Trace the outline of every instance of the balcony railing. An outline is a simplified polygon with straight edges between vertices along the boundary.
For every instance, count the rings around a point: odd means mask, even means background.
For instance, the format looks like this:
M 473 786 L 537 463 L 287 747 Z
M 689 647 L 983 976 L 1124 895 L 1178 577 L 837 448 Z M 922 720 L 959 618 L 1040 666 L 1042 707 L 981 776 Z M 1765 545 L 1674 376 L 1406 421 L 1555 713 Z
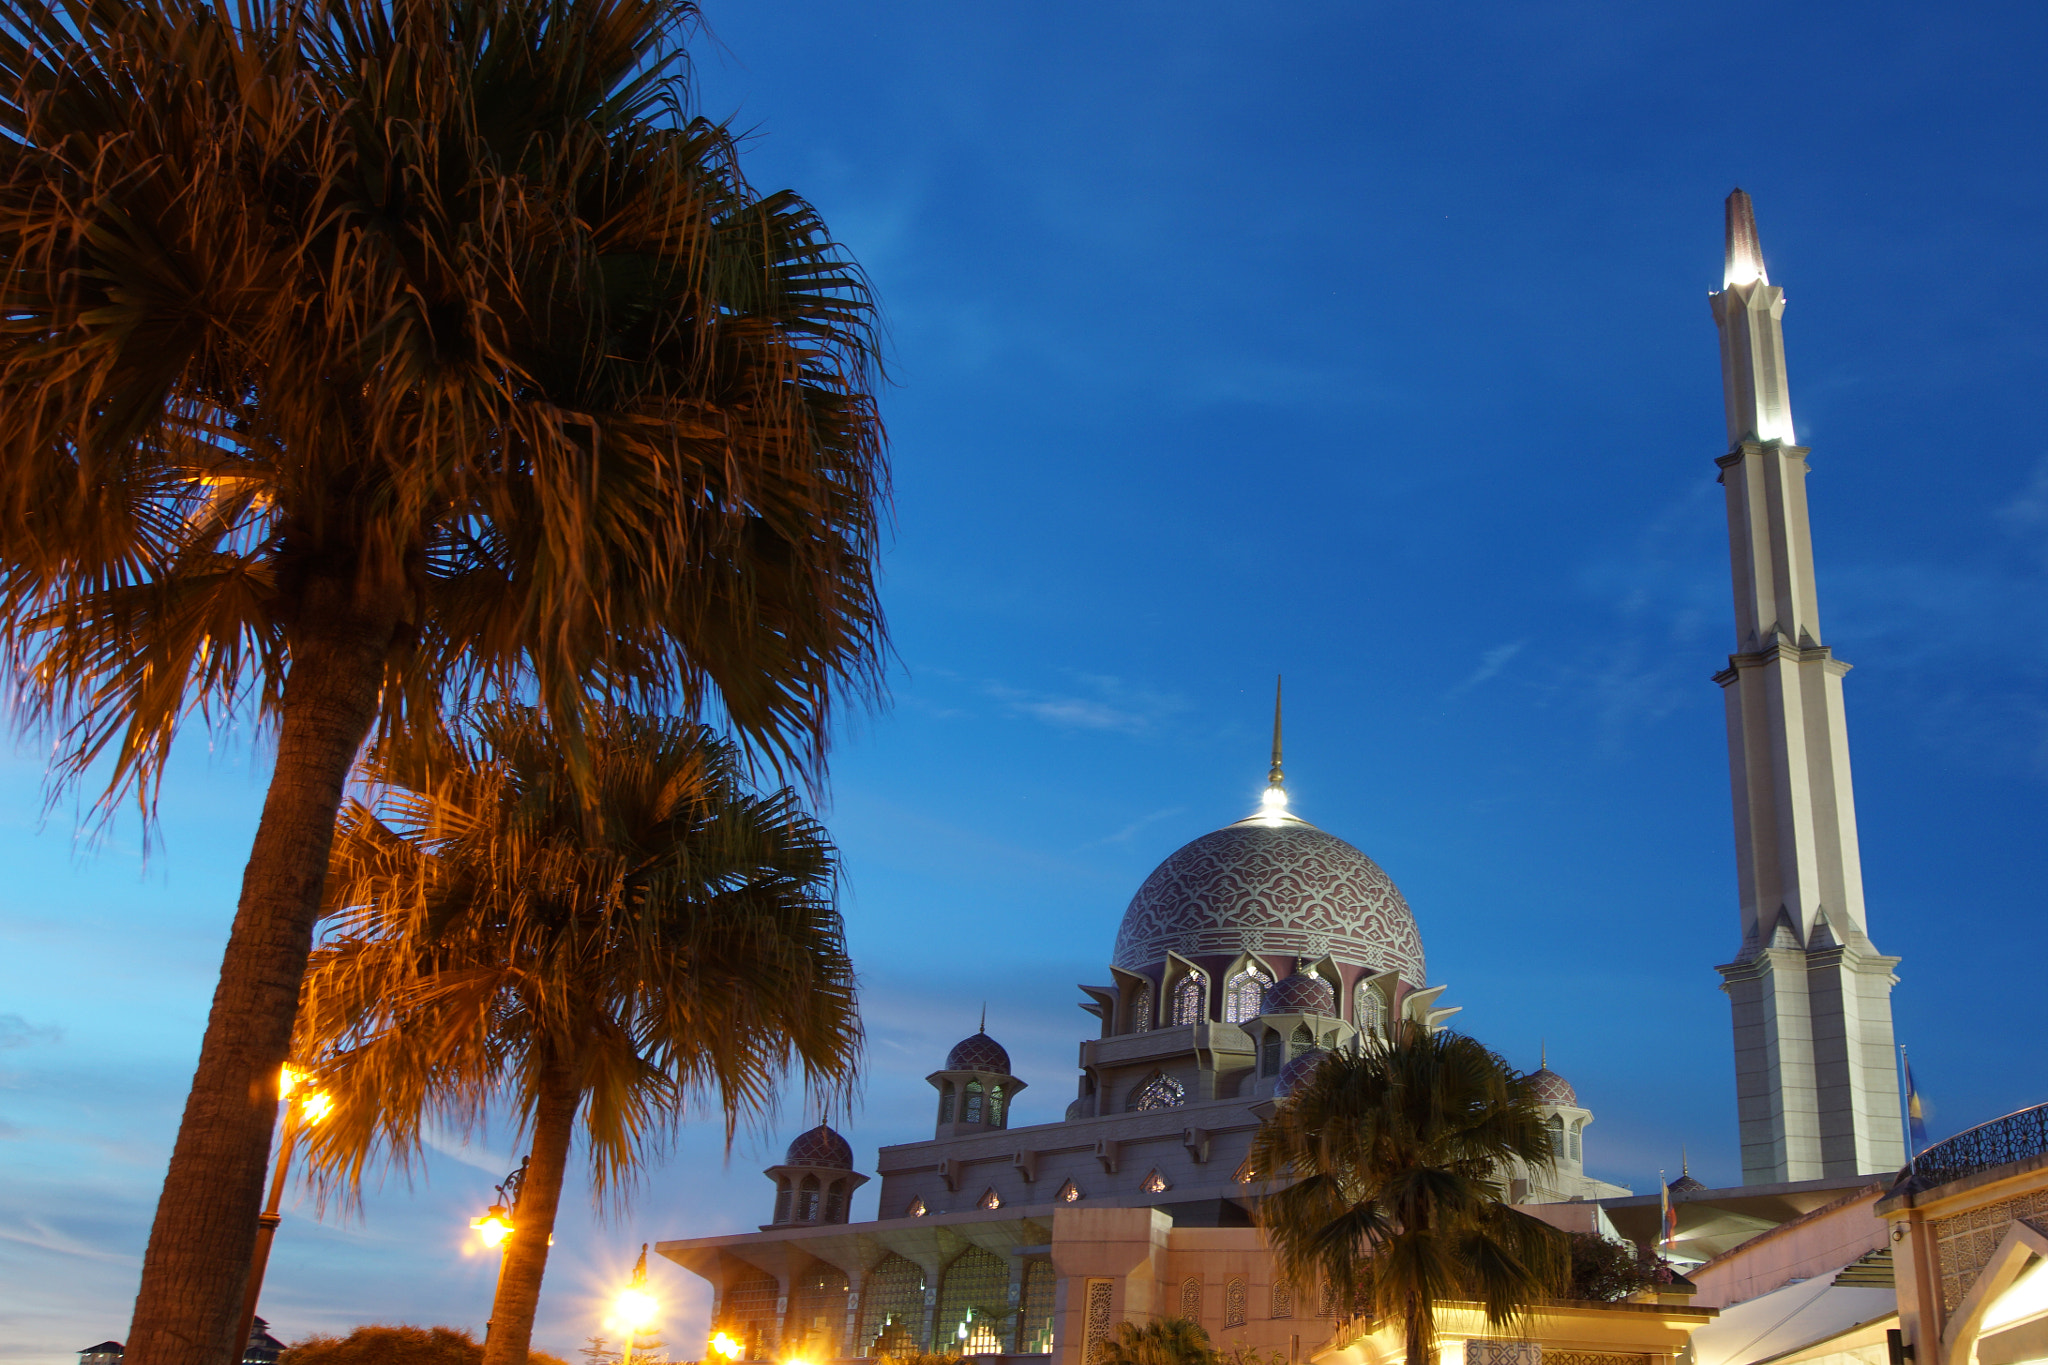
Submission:
M 1949 1182 L 1990 1168 L 2048 1154 L 2048 1104 L 2042 1104 L 1997 1118 L 1927 1147 L 1910 1165 L 1915 1184 L 1922 1189 Z

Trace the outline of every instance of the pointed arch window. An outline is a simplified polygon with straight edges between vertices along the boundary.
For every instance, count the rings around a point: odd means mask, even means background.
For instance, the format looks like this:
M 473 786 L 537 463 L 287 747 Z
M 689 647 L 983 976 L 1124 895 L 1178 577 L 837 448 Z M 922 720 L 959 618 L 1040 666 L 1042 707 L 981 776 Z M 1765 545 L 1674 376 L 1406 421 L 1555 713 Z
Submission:
M 1149 1032 L 1153 1025 L 1153 989 L 1150 981 L 1142 981 L 1133 992 L 1130 1001 L 1129 1031 L 1138 1033 Z
M 953 1122 L 955 1103 L 955 1088 L 953 1082 L 947 1081 L 941 1083 L 939 1114 L 939 1122 L 943 1124 Z
M 1300 1024 L 1295 1027 L 1290 1038 L 1290 1051 L 1297 1053 L 1312 1048 L 1316 1045 L 1315 1036 L 1305 1024 Z
M 1367 980 L 1358 983 L 1355 989 L 1353 1019 L 1356 1028 L 1362 1033 L 1374 1038 L 1385 1038 L 1387 1031 L 1387 1006 L 1385 994 L 1372 982 Z
M 826 1199 L 824 1221 L 829 1224 L 838 1224 L 846 1222 L 846 1181 L 837 1179 L 830 1185 Z
M 779 1224 L 788 1222 L 792 1196 L 792 1191 L 787 1177 L 779 1177 L 776 1182 L 777 1188 L 774 1210 L 773 1222 Z
M 1173 1022 L 1177 1025 L 1188 1025 L 1201 1022 L 1207 1018 L 1207 980 L 1203 972 L 1189 971 L 1175 983 L 1173 1001 Z
M 983 1122 L 984 1102 L 983 1087 L 979 1081 L 969 1081 L 965 1088 L 961 1122 L 969 1124 L 979 1124 Z
M 1247 967 L 1230 978 L 1226 987 L 1223 1018 L 1228 1022 L 1241 1024 L 1259 1015 L 1263 991 L 1274 984 L 1270 974 L 1254 965 Z
M 1566 1157 L 1565 1122 L 1562 1116 L 1553 1114 L 1546 1123 L 1552 1150 L 1560 1158 Z
M 1004 1116 L 1006 1100 L 1005 1088 L 998 1082 L 990 1087 L 988 1101 L 988 1122 L 991 1127 L 1000 1128 L 1004 1126 Z
M 805 1176 L 798 1188 L 795 1215 L 796 1222 L 814 1222 L 817 1217 L 820 1194 L 820 1181 L 814 1176 Z
M 1572 1161 L 1577 1162 L 1582 1161 L 1582 1136 L 1583 1120 L 1572 1123 L 1569 1130 L 1569 1156 Z
M 1128 1113 L 1178 1107 L 1185 1103 L 1185 1089 L 1180 1082 L 1159 1072 L 1155 1073 L 1132 1092 L 1126 1107 Z
M 1267 1076 L 1276 1075 L 1281 1068 L 1283 1057 L 1283 1040 L 1278 1032 L 1269 1030 L 1261 1043 L 1261 1074 Z

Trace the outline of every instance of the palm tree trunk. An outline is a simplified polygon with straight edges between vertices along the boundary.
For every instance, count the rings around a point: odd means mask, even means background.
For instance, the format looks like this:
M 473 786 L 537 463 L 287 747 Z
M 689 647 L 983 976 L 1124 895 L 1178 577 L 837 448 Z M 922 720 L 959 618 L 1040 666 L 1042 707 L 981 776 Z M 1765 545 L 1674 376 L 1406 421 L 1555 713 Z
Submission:
M 335 821 L 349 772 L 374 719 L 394 622 L 367 622 L 341 612 L 308 612 L 317 629 L 291 633 L 292 666 L 279 706 L 277 754 L 186 1106 L 148 1244 L 126 1352 L 127 1365 L 230 1365 L 240 1359 L 244 1343 L 233 1340 L 254 1250 L 279 1089 L 321 897 Z
M 513 1220 L 516 1229 L 508 1240 L 482 1365 L 526 1365 L 535 1316 L 582 1092 L 569 1065 L 551 1062 L 540 1078 L 535 1107 L 532 1147 Z
M 1429 1305 L 1417 1299 L 1411 1299 L 1405 1315 L 1406 1365 L 1437 1365 L 1437 1354 L 1432 1310 Z

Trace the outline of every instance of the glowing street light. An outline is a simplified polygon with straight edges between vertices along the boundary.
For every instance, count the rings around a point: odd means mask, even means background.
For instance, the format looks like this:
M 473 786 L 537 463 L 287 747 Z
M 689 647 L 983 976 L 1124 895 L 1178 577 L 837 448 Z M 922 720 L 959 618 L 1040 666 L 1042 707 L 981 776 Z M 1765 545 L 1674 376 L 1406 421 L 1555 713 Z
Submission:
M 266 1206 L 259 1218 L 258 1232 L 237 1343 L 245 1345 L 251 1332 L 275 1232 L 281 1221 L 281 1196 L 298 1135 L 303 1128 L 320 1122 L 333 1111 L 332 1096 L 310 1088 L 312 1077 L 287 1064 L 280 1070 L 279 1095 L 284 1104 L 283 1131 Z
M 496 1298 L 501 1287 L 504 1268 L 503 1246 L 516 1230 L 515 1221 L 520 1194 L 530 1159 L 523 1156 L 520 1166 L 506 1176 L 503 1182 L 494 1187 L 498 1198 L 482 1216 L 471 1220 L 470 1225 L 477 1233 L 486 1248 L 500 1250 L 499 1267 L 494 1287 L 491 1319 L 487 1317 L 484 1338 L 488 1341 L 495 1314 Z
M 487 1248 L 496 1249 L 515 1231 L 508 1211 L 503 1205 L 495 1204 L 489 1208 L 484 1216 L 471 1220 L 470 1226 L 477 1231 L 480 1239 Z
M 659 1302 L 646 1286 L 646 1266 L 647 1244 L 643 1244 L 627 1286 L 614 1298 L 612 1316 L 607 1324 L 624 1333 L 624 1344 L 620 1365 L 631 1365 L 635 1338 L 648 1330 L 659 1316 Z
M 714 1335 L 711 1342 L 711 1348 L 714 1353 L 728 1361 L 738 1361 L 742 1350 L 741 1343 L 725 1332 L 721 1331 Z

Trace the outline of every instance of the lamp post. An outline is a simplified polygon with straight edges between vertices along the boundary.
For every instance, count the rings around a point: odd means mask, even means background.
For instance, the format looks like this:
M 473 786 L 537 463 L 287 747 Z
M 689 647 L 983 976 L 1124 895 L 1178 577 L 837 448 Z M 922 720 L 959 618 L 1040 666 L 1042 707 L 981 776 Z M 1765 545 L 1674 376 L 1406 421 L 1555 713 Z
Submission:
M 647 1244 L 643 1244 L 627 1287 L 614 1300 L 613 1322 L 625 1333 L 621 1365 L 632 1365 L 634 1339 L 651 1325 L 658 1316 L 659 1303 L 646 1288 L 647 1272 L 646 1266 Z
M 500 1260 L 493 1293 L 492 1318 L 487 1318 L 485 1336 L 487 1343 L 494 1318 L 497 1291 L 501 1287 L 504 1262 L 503 1245 L 516 1230 L 516 1216 L 519 1197 L 530 1157 L 523 1157 L 519 1166 L 494 1187 L 499 1199 L 470 1224 L 486 1247 L 499 1250 Z
M 260 1216 L 256 1246 L 252 1259 L 236 1348 L 238 1362 L 247 1348 L 275 1234 L 281 1220 L 281 1197 L 300 1128 L 320 1121 L 332 1108 L 332 1098 L 325 1093 L 306 1088 L 308 1078 L 287 1065 L 281 1072 L 280 1097 L 284 1100 L 283 1131 L 265 1209 Z

